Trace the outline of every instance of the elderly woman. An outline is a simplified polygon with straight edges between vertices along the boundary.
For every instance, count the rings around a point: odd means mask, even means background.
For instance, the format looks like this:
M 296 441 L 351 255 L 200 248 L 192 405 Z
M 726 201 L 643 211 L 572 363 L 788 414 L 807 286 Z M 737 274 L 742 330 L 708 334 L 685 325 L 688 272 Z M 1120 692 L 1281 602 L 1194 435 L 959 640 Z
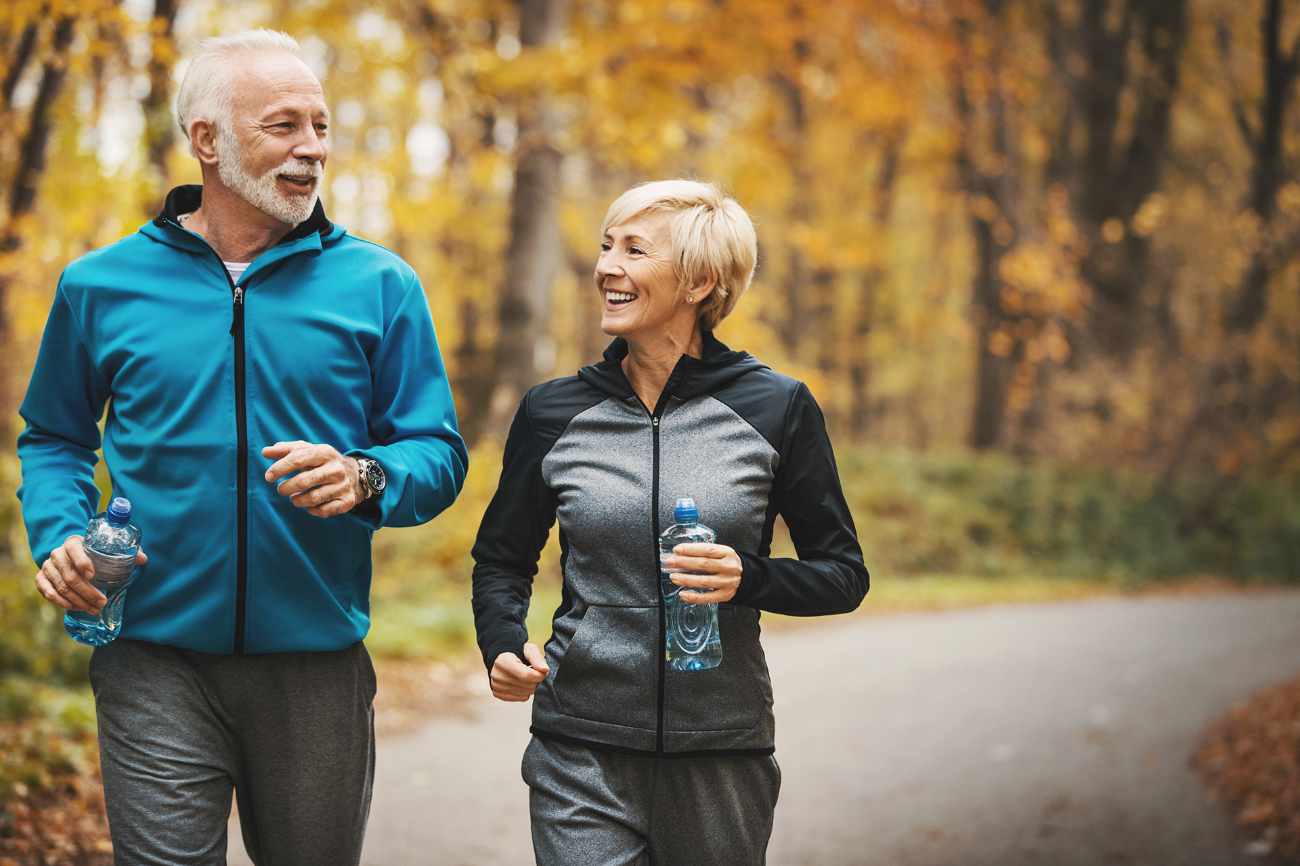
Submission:
M 755 228 L 741 206 L 710 184 L 677 180 L 643 184 L 624 193 L 608 208 L 594 277 L 604 332 L 615 337 L 599 363 L 529 390 L 516 413 L 505 448 L 503 473 L 474 545 L 473 601 L 478 637 L 494 696 L 511 702 L 536 697 L 522 775 L 529 786 L 533 841 L 537 864 L 740 866 L 764 863 L 781 777 L 775 758 L 771 686 L 759 638 L 759 610 L 806 616 L 846 612 L 860 605 L 869 580 L 819 408 L 806 386 L 719 342 L 711 331 L 732 311 L 752 279 L 756 258 Z M 663 560 L 673 603 L 718 604 L 722 662 L 699 670 L 681 670 L 667 661 L 666 595 L 661 590 L 659 533 L 673 523 L 676 498 L 692 496 L 719 543 L 682 544 Z M 524 624 L 538 558 L 558 517 L 564 593 L 544 652 L 528 639 Z M 799 560 L 769 557 L 774 520 L 779 513 L 789 527 Z

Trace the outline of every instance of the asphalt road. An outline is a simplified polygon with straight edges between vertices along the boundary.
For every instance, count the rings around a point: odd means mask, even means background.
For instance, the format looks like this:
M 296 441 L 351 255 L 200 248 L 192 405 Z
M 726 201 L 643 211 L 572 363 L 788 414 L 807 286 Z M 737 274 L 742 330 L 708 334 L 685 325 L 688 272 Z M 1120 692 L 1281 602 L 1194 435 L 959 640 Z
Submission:
M 1216 866 L 1255 864 L 1187 764 L 1203 726 L 1254 690 L 1300 674 L 1300 592 L 1102 600 L 927 614 L 829 619 L 764 637 L 776 695 L 778 751 L 784 778 L 768 862 L 774 866 Z M 377 781 L 364 858 L 366 866 L 531 864 L 526 789 L 518 777 L 530 706 L 492 702 L 485 686 L 466 717 L 436 718 L 414 733 L 380 740 Z M 247 864 L 232 824 L 231 864 Z

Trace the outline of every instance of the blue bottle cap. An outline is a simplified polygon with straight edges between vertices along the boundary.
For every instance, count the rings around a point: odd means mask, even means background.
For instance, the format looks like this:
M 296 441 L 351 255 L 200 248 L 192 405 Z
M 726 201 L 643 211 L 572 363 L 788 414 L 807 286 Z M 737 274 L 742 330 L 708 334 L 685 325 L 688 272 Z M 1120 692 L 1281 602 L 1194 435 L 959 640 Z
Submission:
M 129 500 L 123 497 L 115 497 L 111 502 L 107 512 L 107 518 L 110 523 L 114 525 L 126 525 L 129 521 L 131 513 L 131 505 Z
M 674 521 L 679 524 L 693 524 L 699 522 L 699 511 L 693 498 L 689 497 L 684 497 L 676 500 L 674 511 Z

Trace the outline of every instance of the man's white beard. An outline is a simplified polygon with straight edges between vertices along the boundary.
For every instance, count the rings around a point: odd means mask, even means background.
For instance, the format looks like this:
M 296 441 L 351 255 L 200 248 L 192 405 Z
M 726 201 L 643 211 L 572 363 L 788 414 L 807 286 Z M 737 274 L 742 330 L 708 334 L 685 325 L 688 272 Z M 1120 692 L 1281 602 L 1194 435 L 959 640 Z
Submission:
M 319 162 L 301 160 L 290 157 L 282 164 L 255 178 L 244 169 L 240 145 L 228 123 L 218 124 L 217 147 L 219 177 L 225 185 L 246 201 L 264 213 L 286 224 L 296 225 L 304 221 L 311 215 L 318 197 L 323 168 Z M 300 177 L 313 177 L 317 179 L 317 189 L 310 195 L 285 195 L 277 187 L 277 176 L 282 174 Z

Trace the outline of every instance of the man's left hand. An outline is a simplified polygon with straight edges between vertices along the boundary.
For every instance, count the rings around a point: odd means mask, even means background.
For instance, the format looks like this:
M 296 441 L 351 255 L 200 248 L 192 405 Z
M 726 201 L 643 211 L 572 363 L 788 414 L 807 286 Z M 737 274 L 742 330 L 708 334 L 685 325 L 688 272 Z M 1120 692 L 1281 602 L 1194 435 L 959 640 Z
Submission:
M 719 603 L 729 602 L 739 589 L 742 577 L 742 562 L 734 549 L 726 545 L 702 543 L 683 543 L 674 547 L 672 556 L 663 557 L 662 564 L 672 582 L 688 591 L 681 591 L 678 597 L 684 602 L 692 604 Z
M 278 486 L 278 494 L 290 497 L 295 507 L 303 508 L 316 517 L 331 517 L 347 513 L 363 501 L 358 464 L 354 458 L 341 454 L 333 446 L 300 441 L 276 442 L 262 449 L 262 456 L 276 460 L 265 473 L 265 479 L 272 484 L 287 476 L 293 476 Z

